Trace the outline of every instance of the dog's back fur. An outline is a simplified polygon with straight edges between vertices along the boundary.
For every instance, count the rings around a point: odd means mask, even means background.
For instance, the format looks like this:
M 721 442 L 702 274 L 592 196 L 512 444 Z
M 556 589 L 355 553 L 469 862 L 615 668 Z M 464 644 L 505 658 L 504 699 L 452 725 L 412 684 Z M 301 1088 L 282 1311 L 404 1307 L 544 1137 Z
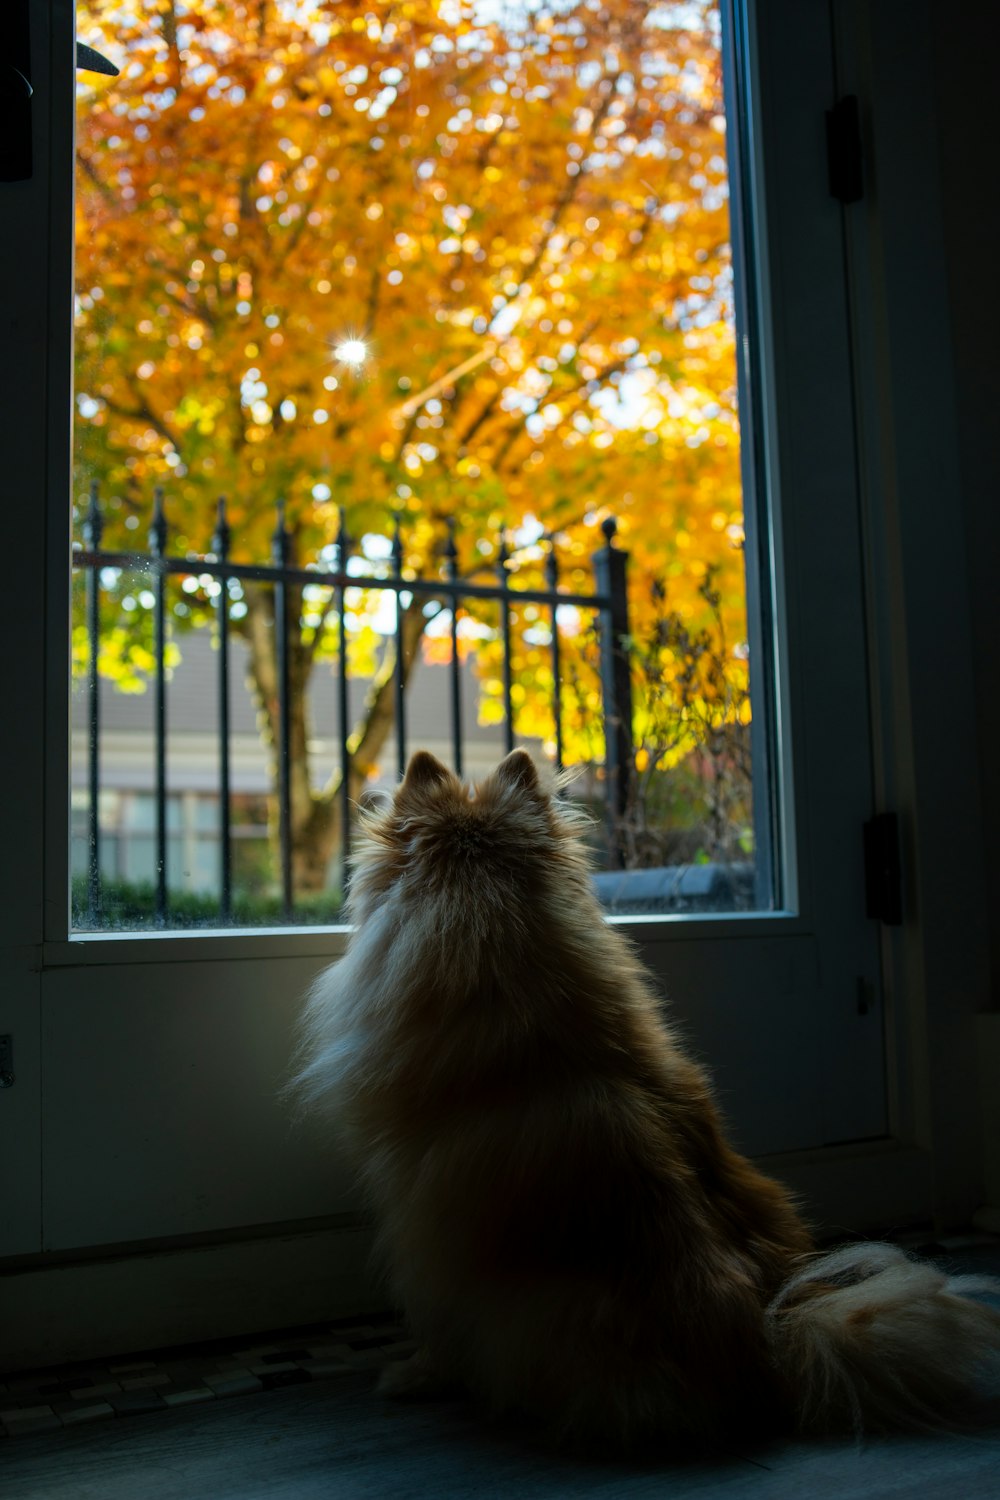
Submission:
M 625 1446 L 658 1438 L 695 1439 L 791 1423 L 812 1431 L 946 1421 L 956 1416 L 982 1365 L 1000 1351 L 1000 1314 L 962 1295 L 978 1285 L 956 1284 L 883 1244 L 816 1257 L 809 1234 L 786 1192 L 728 1146 L 704 1073 L 684 1052 L 628 943 L 603 917 L 591 884 L 577 817 L 544 791 L 528 755 L 515 751 L 473 794 L 427 753 L 420 752 L 388 811 L 370 817 L 351 892 L 356 928 L 344 959 L 320 977 L 307 1005 L 297 1092 L 328 1110 L 354 1155 L 378 1223 L 380 1256 L 421 1349 L 416 1361 L 386 1382 L 400 1390 L 437 1378 L 461 1383 L 496 1410 L 528 1413 L 568 1439 Z

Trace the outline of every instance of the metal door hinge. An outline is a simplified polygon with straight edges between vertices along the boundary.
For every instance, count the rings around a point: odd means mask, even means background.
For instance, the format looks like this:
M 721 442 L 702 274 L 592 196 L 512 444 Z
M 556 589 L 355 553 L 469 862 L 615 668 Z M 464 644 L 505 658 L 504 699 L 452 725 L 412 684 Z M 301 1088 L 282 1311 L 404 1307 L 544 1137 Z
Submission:
M 18 182 L 31 179 L 33 171 L 33 134 L 30 32 L 31 0 L 6 0 L 0 35 L 0 182 Z M 76 69 L 117 76 L 119 71 L 116 66 L 88 45 L 78 41 L 76 45 Z
M 29 179 L 32 174 L 32 98 L 30 44 L 30 7 L 27 0 L 5 7 L 2 39 L 0 43 L 0 182 L 16 182 Z
M 0 1090 L 12 1087 L 16 1081 L 13 1069 L 12 1048 L 12 1037 L 8 1034 L 0 1035 Z
M 880 813 L 868 820 L 863 827 L 866 910 L 867 916 L 881 921 L 887 925 L 893 926 L 902 924 L 902 877 L 899 840 L 899 823 L 896 813 Z
M 877 999 L 877 992 L 875 984 L 864 976 L 858 976 L 856 982 L 857 1012 L 859 1016 L 866 1016 L 874 1010 Z
M 844 205 L 861 200 L 864 191 L 863 155 L 859 101 L 856 95 L 845 95 L 826 114 L 827 152 L 830 193 Z

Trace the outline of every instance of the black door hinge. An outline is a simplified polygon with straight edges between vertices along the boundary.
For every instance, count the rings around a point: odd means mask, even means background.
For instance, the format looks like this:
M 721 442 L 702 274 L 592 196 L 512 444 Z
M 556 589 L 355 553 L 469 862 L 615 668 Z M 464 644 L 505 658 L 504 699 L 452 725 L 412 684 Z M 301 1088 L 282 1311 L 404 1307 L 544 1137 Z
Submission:
M 898 816 L 894 813 L 882 813 L 874 816 L 863 825 L 866 910 L 866 916 L 882 921 L 886 925 L 894 926 L 902 924 L 902 880 Z
M 831 194 L 842 203 L 848 204 L 861 200 L 864 192 L 863 157 L 859 101 L 856 95 L 846 95 L 836 103 L 832 109 L 826 112 L 826 124 L 829 186 Z
M 32 176 L 32 98 L 29 19 L 31 14 L 29 0 L 21 0 L 21 4 L 11 4 L 5 11 L 3 25 L 3 41 L 0 47 L 0 182 L 15 182 L 27 180 Z
M 30 17 L 32 0 L 6 0 L 7 9 L 3 19 L 3 33 L 0 39 L 0 182 L 19 182 L 31 179 L 33 168 L 32 125 L 32 98 L 30 42 Z M 78 71 L 91 71 L 117 77 L 119 69 L 106 58 L 82 42 L 76 42 L 76 66 Z
M 0 1089 L 6 1089 L 12 1087 L 16 1081 L 13 1066 L 12 1037 L 8 1034 L 0 1036 Z

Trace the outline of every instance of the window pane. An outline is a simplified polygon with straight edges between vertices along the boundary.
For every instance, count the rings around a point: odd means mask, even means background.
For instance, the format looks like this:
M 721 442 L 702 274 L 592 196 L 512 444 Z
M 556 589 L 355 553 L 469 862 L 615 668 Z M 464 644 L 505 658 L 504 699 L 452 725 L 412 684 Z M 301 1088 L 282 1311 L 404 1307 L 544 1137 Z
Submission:
M 751 757 L 750 651 L 763 652 L 748 614 L 736 367 L 727 129 L 719 7 L 704 0 L 673 0 L 641 10 L 625 0 L 567 0 L 552 7 L 445 0 L 415 14 L 375 2 L 363 13 L 323 2 L 247 9 L 211 0 L 93 0 L 78 7 L 79 35 L 118 65 L 118 76 L 78 75 L 73 815 L 74 923 L 90 927 L 338 920 L 355 806 L 395 778 L 408 750 L 422 745 L 475 778 L 516 742 L 579 773 L 568 794 L 594 810 L 592 845 L 601 895 L 611 912 L 700 912 L 773 906 L 769 797 L 758 712 Z M 400 648 L 407 672 L 401 696 L 394 670 Z

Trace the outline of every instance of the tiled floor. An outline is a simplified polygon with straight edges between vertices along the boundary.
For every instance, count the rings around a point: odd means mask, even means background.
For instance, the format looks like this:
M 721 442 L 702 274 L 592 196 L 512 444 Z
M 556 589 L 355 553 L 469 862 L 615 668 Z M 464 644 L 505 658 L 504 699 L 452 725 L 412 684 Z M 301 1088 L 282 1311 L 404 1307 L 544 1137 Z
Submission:
M 415 1347 L 393 1315 L 382 1313 L 262 1336 L 230 1339 L 192 1347 L 175 1347 L 99 1362 L 66 1365 L 0 1378 L 0 1438 L 64 1429 L 118 1417 L 146 1415 L 203 1402 L 261 1393 L 376 1368 L 393 1359 L 406 1357 Z M 1000 1275 L 1000 1238 L 974 1232 L 933 1241 L 916 1235 L 898 1237 L 907 1250 L 938 1262 L 952 1271 Z
M 123 1416 L 147 1414 L 177 1406 L 276 1389 L 320 1379 L 343 1372 L 373 1367 L 413 1352 L 399 1323 L 382 1314 L 367 1319 L 328 1323 L 275 1336 L 226 1340 L 195 1348 L 174 1348 L 107 1362 L 59 1366 L 0 1379 L 0 1435 L 10 1437 Z

